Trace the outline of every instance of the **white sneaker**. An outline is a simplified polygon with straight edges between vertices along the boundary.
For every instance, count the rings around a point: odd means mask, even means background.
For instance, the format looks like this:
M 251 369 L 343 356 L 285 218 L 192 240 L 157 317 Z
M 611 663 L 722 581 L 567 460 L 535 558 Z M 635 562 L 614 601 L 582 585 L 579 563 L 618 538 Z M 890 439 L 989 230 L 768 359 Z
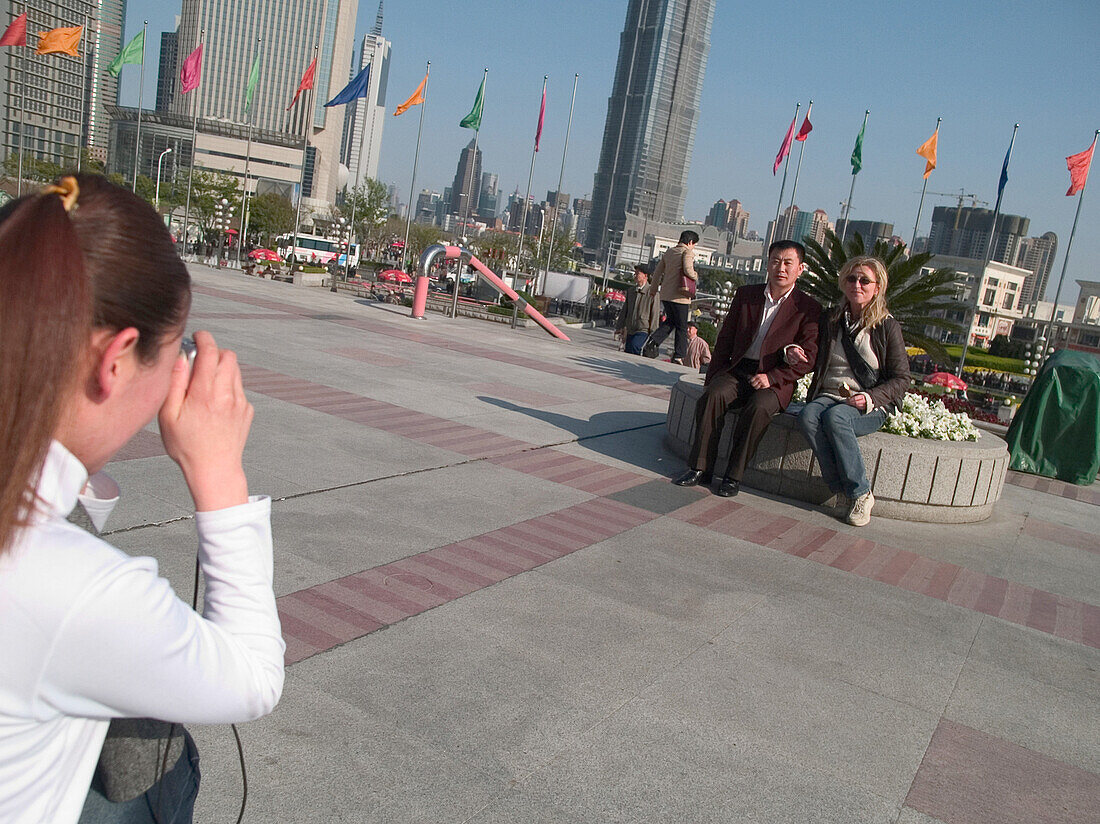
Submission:
M 868 524 L 870 520 L 870 514 L 875 502 L 873 494 L 869 491 L 859 496 L 853 501 L 846 520 L 850 524 L 856 526 L 863 526 Z

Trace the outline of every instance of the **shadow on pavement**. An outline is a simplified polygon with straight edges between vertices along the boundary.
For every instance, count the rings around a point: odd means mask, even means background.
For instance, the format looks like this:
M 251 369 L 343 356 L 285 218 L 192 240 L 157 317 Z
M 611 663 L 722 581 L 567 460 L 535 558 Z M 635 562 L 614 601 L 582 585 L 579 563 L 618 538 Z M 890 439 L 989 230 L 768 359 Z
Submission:
M 546 410 L 522 406 L 503 399 L 480 395 L 477 399 L 508 411 L 521 413 L 553 425 L 576 436 L 579 443 L 591 451 L 646 470 L 662 474 L 669 474 L 669 454 L 662 446 L 665 418 L 663 413 L 639 411 L 618 411 L 598 413 L 588 418 L 575 418 Z M 679 461 L 675 461 L 676 472 L 683 471 Z
M 632 382 L 660 386 L 672 386 L 682 375 L 691 373 L 679 371 L 672 372 L 657 368 L 646 359 L 634 356 L 626 356 L 633 359 L 625 360 L 591 357 L 585 357 L 574 359 L 578 364 L 598 372 L 619 377 Z

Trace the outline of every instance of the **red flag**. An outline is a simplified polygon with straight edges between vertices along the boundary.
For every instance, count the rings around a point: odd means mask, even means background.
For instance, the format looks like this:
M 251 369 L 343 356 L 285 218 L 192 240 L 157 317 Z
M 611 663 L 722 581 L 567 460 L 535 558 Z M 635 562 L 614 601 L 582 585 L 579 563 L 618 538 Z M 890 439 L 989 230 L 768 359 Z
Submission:
M 26 46 L 27 14 L 24 12 L 13 20 L 0 38 L 0 47 L 7 46 Z
M 538 152 L 544 121 L 546 98 L 546 90 L 544 86 L 542 97 L 535 140 L 534 151 Z
M 201 43 L 185 60 L 181 72 L 181 93 L 188 93 L 198 87 L 201 77 L 201 72 L 202 52 L 203 46 Z
M 1086 151 L 1067 157 L 1067 167 L 1071 176 L 1071 184 L 1066 195 L 1071 196 L 1082 190 L 1086 185 L 1096 140 L 1095 135 L 1093 143 Z
M 773 171 L 773 177 L 790 150 L 794 135 L 797 121 L 797 112 L 787 131 L 782 144 L 774 162 Z
M 295 105 L 303 90 L 312 90 L 314 87 L 316 63 L 316 57 L 309 65 L 303 75 L 298 88 L 291 103 L 287 108 L 288 111 Z
M 800 142 L 804 142 L 813 128 L 807 114 L 802 125 L 794 139 Z

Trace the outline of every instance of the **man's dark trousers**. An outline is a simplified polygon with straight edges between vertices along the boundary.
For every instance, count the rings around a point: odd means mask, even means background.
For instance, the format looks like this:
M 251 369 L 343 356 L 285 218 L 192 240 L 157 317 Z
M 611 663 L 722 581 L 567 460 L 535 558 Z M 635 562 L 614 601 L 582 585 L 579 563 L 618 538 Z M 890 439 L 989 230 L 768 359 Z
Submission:
M 743 359 L 730 370 L 716 375 L 707 386 L 697 405 L 694 436 L 688 460 L 689 467 L 710 474 L 714 473 L 724 420 L 728 409 L 735 408 L 740 410 L 731 441 L 731 452 L 724 477 L 741 482 L 748 463 L 771 420 L 780 410 L 779 398 L 771 388 L 755 390 L 748 381 L 758 369 L 758 361 Z

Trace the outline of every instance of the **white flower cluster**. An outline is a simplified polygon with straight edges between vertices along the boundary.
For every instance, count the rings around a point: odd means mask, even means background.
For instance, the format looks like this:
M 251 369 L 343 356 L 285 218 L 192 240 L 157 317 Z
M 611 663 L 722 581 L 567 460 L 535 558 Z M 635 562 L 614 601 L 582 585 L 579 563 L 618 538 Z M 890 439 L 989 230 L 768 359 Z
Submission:
M 966 414 L 949 412 L 941 400 L 930 401 L 921 395 L 906 393 L 900 412 L 888 414 L 882 431 L 909 437 L 951 441 L 975 441 L 981 434 Z M 813 372 L 800 378 L 796 384 L 793 398 L 795 402 L 806 402 Z
M 806 403 L 807 399 L 808 391 L 813 378 L 813 372 L 810 372 L 798 380 L 796 383 L 792 400 L 796 402 Z
M 981 433 L 974 425 L 969 417 L 963 413 L 951 413 L 940 400 L 930 401 L 923 396 L 907 393 L 904 398 L 901 410 L 895 413 L 888 414 L 882 431 L 894 434 L 912 437 L 951 441 L 973 441 L 978 439 Z

